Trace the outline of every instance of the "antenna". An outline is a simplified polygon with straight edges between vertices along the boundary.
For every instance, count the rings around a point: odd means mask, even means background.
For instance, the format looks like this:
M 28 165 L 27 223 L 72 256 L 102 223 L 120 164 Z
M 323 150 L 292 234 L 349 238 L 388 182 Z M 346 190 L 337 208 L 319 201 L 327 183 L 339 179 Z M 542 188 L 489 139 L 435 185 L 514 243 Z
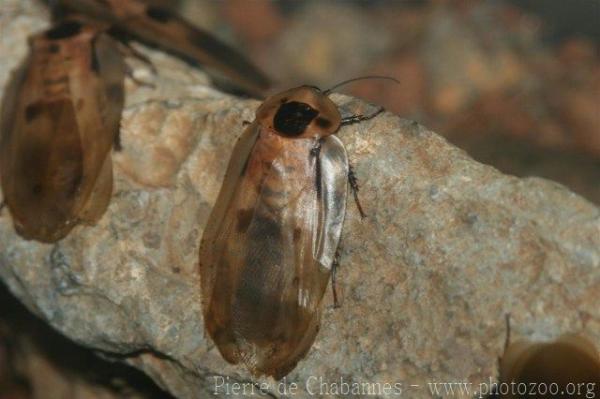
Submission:
M 327 95 L 329 94 L 335 89 L 339 87 L 355 81 L 361 80 L 372 79 L 382 79 L 394 81 L 395 83 L 400 84 L 400 82 L 396 79 L 392 77 L 386 76 L 372 75 L 368 75 L 370 76 L 363 76 L 350 79 L 343 81 L 324 91 L 323 90 L 323 94 Z

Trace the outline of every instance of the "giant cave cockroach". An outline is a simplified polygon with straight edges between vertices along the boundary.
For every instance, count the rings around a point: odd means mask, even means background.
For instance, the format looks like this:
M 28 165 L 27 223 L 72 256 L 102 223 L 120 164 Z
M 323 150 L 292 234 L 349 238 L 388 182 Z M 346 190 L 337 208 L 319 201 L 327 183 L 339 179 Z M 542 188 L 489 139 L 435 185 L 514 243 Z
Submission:
M 255 374 L 264 374 L 280 378 L 289 373 L 309 350 L 316 336 L 320 321 L 320 305 L 329 280 L 335 273 L 335 257 L 343 225 L 349 179 L 353 190 L 357 189 L 343 144 L 335 135 L 341 126 L 366 120 L 376 116 L 383 108 L 368 116 L 358 115 L 342 118 L 337 107 L 328 97 L 332 89 L 324 91 L 312 86 L 301 86 L 267 98 L 256 112 L 255 120 L 246 129 L 236 144 L 218 197 L 207 224 L 201 241 L 199 257 L 204 319 L 206 328 L 224 358 L 231 363 L 243 363 Z
M 189 61 L 203 65 L 213 72 L 221 73 L 246 92 L 261 97 L 270 84 L 269 79 L 257 68 L 238 52 L 205 31 L 193 25 L 166 7 L 161 7 L 159 3 L 140 0 L 52 0 L 62 11 L 81 13 L 93 19 L 105 22 L 111 25 L 113 31 L 118 36 L 132 37 L 150 45 L 155 46 Z
M 64 237 L 79 222 L 94 223 L 101 217 L 108 205 L 112 192 L 112 163 L 110 153 L 113 143 L 118 143 L 120 119 L 124 101 L 124 81 L 126 69 L 123 57 L 115 41 L 104 33 L 105 28 L 75 19 L 67 19 L 44 32 L 29 37 L 29 53 L 25 61 L 15 72 L 5 91 L 0 122 L 0 175 L 4 200 L 12 216 L 16 231 L 25 238 L 46 242 L 54 242 Z

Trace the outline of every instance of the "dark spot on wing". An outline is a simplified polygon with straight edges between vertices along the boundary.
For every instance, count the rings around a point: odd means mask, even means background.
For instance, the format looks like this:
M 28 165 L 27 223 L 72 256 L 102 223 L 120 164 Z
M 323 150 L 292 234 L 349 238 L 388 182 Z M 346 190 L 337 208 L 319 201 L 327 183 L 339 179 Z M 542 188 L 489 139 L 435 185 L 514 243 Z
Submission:
M 116 101 L 121 101 L 124 95 L 123 92 L 123 88 L 122 84 L 118 83 L 114 84 L 112 84 L 108 86 L 107 91 L 107 95 L 109 100 Z
M 39 182 L 32 187 L 32 192 L 34 195 L 38 195 L 41 194 L 42 190 L 42 186 Z
M 243 209 L 238 211 L 237 217 L 238 217 L 237 231 L 241 233 L 246 232 L 249 226 L 252 221 L 254 214 L 254 210 L 252 209 Z
M 97 74 L 100 72 L 100 66 L 97 54 L 95 50 L 95 46 L 93 44 L 91 47 L 90 62 L 90 66 L 91 70 Z
M 42 112 L 43 108 L 43 106 L 39 103 L 29 104 L 25 109 L 25 118 L 27 122 L 31 122 L 34 119 Z
M 321 128 L 326 129 L 330 127 L 332 123 L 327 119 L 322 117 L 318 117 L 315 121 L 318 127 L 319 126 Z
M 53 40 L 58 40 L 68 38 L 77 35 L 81 30 L 82 26 L 79 22 L 73 21 L 64 21 L 46 32 L 46 38 Z
M 276 220 L 269 217 L 259 216 L 253 216 L 255 221 L 251 230 L 252 234 L 257 237 L 260 237 L 261 241 L 274 243 L 281 241 L 281 227 Z M 273 256 L 274 252 L 269 255 Z M 274 248 L 271 249 L 275 252 Z
M 293 239 L 294 243 L 298 243 L 302 235 L 302 229 L 298 227 L 297 226 L 294 230 L 293 235 Z
M 309 123 L 318 115 L 318 111 L 314 109 L 307 104 L 301 102 L 291 101 L 280 106 L 274 118 L 274 127 L 282 136 L 292 137 L 301 135 L 305 130 Z
M 165 23 L 172 19 L 173 15 L 169 10 L 158 7 L 150 6 L 146 9 L 146 12 L 147 16 L 154 20 L 159 22 L 161 23 Z
M 55 43 L 52 43 L 48 48 L 50 53 L 52 53 L 54 54 L 59 52 L 60 48 L 60 46 Z

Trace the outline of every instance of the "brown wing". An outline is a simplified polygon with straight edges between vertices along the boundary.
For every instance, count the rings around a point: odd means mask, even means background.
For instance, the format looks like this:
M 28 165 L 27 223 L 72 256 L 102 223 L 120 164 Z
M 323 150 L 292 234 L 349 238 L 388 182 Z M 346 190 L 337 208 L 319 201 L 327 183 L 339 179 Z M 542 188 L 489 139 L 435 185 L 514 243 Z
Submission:
M 10 154 L 8 148 L 8 144 L 12 139 L 14 132 L 14 127 L 17 118 L 16 111 L 19 105 L 19 93 L 23 86 L 24 81 L 27 75 L 28 66 L 30 62 L 29 56 L 11 75 L 4 89 L 0 114 L 0 182 L 4 181 L 5 184 L 9 184 L 10 176 L 9 172 L 3 173 L 3 165 L 7 163 L 7 158 Z
M 193 25 L 168 9 L 139 0 L 115 1 L 85 0 L 61 0 L 62 4 L 68 8 L 102 19 L 115 25 L 118 30 L 126 33 L 145 43 L 159 47 L 191 62 L 198 63 L 226 76 L 243 89 L 254 95 L 262 95 L 270 84 L 268 78 L 242 55 L 231 47 L 220 41 L 207 32 Z
M 76 118 L 80 127 L 82 144 L 84 149 L 84 175 L 82 185 L 80 206 L 75 211 L 79 219 L 91 223 L 95 223 L 105 211 L 110 201 L 112 190 L 112 163 L 110 159 L 110 150 L 114 142 L 119 142 L 120 121 L 124 103 L 124 93 L 125 63 L 115 41 L 105 34 L 99 34 L 93 41 L 90 48 L 92 68 L 86 68 L 80 77 L 71 79 L 71 93 L 78 107 Z
M 1 157 L 2 183 L 5 200 L 11 212 L 17 231 L 26 238 L 49 242 L 55 241 L 65 236 L 79 220 L 84 209 L 96 209 L 93 216 L 97 217 L 99 206 L 87 204 L 93 191 L 106 191 L 107 179 L 102 179 L 104 188 L 96 187 L 98 177 L 103 169 L 115 135 L 118 130 L 118 119 L 121 111 L 122 103 L 111 104 L 110 90 L 106 89 L 104 77 L 119 75 L 106 65 L 106 61 L 97 59 L 93 42 L 86 38 L 83 43 L 71 46 L 70 40 L 81 41 L 83 37 L 75 36 L 57 43 L 63 52 L 51 49 L 51 54 L 35 48 L 23 67 L 24 76 L 17 88 L 14 103 L 8 107 L 14 109 L 13 120 L 1 123 L 7 129 L 3 134 Z M 107 46 L 103 38 L 98 38 L 99 47 Z
M 338 243 L 341 226 L 330 221 L 343 219 L 346 195 L 347 162 L 343 148 L 337 139 L 326 139 L 320 154 L 314 152 L 316 142 L 309 140 L 286 140 L 262 131 L 247 159 L 245 166 L 238 175 L 229 175 L 237 184 L 225 180 L 226 195 L 218 199 L 216 216 L 203 238 L 200 256 L 202 278 L 209 276 L 202 288 L 212 281 L 211 287 L 203 291 L 205 322 L 208 330 L 226 359 L 235 363 L 242 361 L 255 373 L 268 374 L 279 378 L 288 373 L 310 348 L 318 330 L 321 301 L 330 276 L 332 242 Z M 340 165 L 332 170 L 328 165 L 324 175 L 322 169 L 329 161 Z
M 13 118 L 12 122 L 2 123 L 8 128 L 3 133 L 1 160 L 2 182 L 4 198 L 11 212 L 17 231 L 26 238 L 32 238 L 44 241 L 53 241 L 56 236 L 60 236 L 72 218 L 72 212 L 82 173 L 82 149 L 72 103 L 66 99 L 59 99 L 49 102 L 45 101 L 35 64 L 28 62 L 23 67 L 26 74 L 16 91 Z

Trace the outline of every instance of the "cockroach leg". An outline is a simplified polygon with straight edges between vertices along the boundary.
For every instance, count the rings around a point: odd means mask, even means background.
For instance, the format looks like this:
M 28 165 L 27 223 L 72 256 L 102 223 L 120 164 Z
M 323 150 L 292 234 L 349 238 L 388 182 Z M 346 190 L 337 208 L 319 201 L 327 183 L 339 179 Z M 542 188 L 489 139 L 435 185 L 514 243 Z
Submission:
M 336 277 L 337 269 L 339 266 L 340 251 L 338 246 L 332 264 L 331 270 L 331 274 L 332 292 L 333 296 L 334 308 L 339 308 L 340 306 L 338 299 L 337 291 L 336 286 Z
M 156 87 L 153 83 L 147 82 L 144 81 L 139 79 L 134 76 L 133 70 L 130 65 L 126 65 L 126 73 L 129 78 L 138 85 L 147 87 L 155 89 Z
M 347 117 L 341 119 L 341 126 L 343 126 L 353 124 L 372 119 L 384 111 L 384 107 L 379 107 L 378 110 L 373 113 L 369 115 L 354 115 Z
M 367 216 L 362 207 L 359 198 L 358 194 L 359 190 L 358 180 L 354 172 L 352 165 L 349 165 L 348 178 L 349 183 L 354 196 L 355 202 L 359 211 L 360 215 L 363 220 Z
M 154 75 L 158 73 L 155 66 L 149 58 L 138 50 L 137 50 L 128 43 L 126 42 L 119 42 L 121 46 L 121 49 L 125 55 L 130 57 L 135 58 L 144 63 L 148 66 Z

